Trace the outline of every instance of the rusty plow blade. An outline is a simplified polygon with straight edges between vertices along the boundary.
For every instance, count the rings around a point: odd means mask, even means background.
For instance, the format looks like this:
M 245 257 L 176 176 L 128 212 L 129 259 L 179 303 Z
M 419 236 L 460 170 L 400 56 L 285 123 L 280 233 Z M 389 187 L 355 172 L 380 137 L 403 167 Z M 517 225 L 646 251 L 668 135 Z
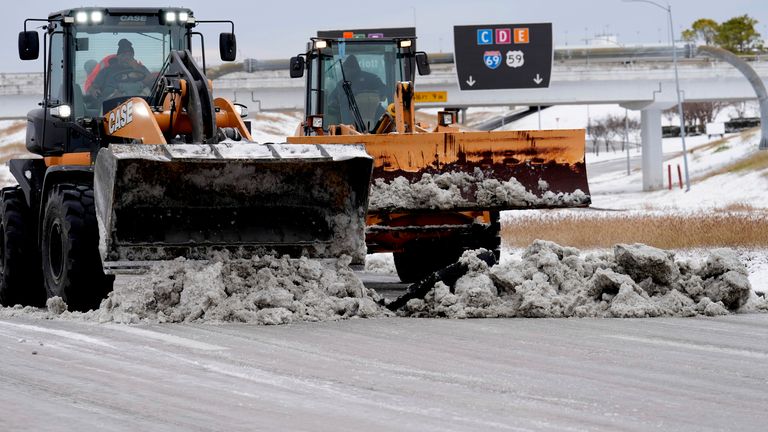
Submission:
M 428 210 L 503 210 L 587 206 L 590 202 L 584 156 L 584 131 L 551 131 L 434 133 L 410 135 L 417 140 L 403 146 L 367 145 L 366 149 L 381 165 L 375 167 L 370 199 L 369 211 Z
M 353 136 L 348 139 L 365 144 L 366 150 L 376 161 L 369 199 L 369 213 L 383 212 L 444 210 L 449 211 L 507 210 L 541 208 L 579 207 L 589 205 L 590 200 L 585 163 L 585 130 L 545 130 L 535 131 L 450 132 Z M 327 142 L 318 138 L 332 140 L 346 137 L 307 137 L 316 142 Z M 291 138 L 290 142 L 310 142 L 306 137 Z
M 99 246 L 105 269 L 113 272 L 146 266 L 155 261 L 171 260 L 182 256 L 189 259 L 208 259 L 218 252 L 226 250 L 233 257 L 245 257 L 272 252 L 316 258 L 331 258 L 349 254 L 355 262 L 363 262 L 365 255 L 364 230 L 369 186 L 373 161 L 360 146 L 259 144 L 250 143 L 220 143 L 222 144 L 114 145 L 99 151 L 95 167 L 95 200 L 100 239 Z

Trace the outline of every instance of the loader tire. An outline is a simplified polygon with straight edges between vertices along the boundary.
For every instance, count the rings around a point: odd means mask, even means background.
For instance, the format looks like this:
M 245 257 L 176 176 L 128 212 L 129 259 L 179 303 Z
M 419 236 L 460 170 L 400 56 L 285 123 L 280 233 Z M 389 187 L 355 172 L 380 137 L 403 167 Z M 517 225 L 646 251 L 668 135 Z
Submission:
M 414 246 L 408 247 L 405 251 L 393 253 L 395 267 L 400 280 L 405 283 L 411 283 L 420 281 L 436 271 L 456 262 L 461 257 L 463 250 L 458 247 L 453 247 L 435 243 L 436 244 Z
M 500 211 L 492 211 L 490 214 L 490 225 L 487 231 L 487 236 L 482 247 L 493 252 L 497 264 L 500 261 L 501 251 L 501 236 Z
M 435 272 L 457 262 L 465 250 L 483 248 L 492 251 L 497 263 L 499 262 L 501 250 L 500 223 L 500 215 L 498 211 L 493 211 L 490 216 L 490 224 L 479 233 L 471 244 L 461 244 L 456 241 L 446 241 L 429 243 L 407 247 L 404 252 L 393 253 L 395 266 L 400 280 L 405 283 L 411 283 L 420 281 Z
M 67 185 L 54 186 L 47 202 L 43 219 L 41 249 L 43 273 L 47 297 L 61 297 L 72 311 L 85 311 L 98 308 L 101 301 L 111 291 L 114 277 L 104 274 L 98 251 L 98 236 L 92 187 L 87 185 Z
M 36 233 L 34 220 L 20 188 L 16 187 L 5 189 L 2 193 L 2 197 L 0 221 L 0 303 L 5 306 L 12 306 L 18 304 L 26 306 L 42 306 L 45 302 L 45 291 L 43 287 L 40 269 L 40 257 L 36 241 Z

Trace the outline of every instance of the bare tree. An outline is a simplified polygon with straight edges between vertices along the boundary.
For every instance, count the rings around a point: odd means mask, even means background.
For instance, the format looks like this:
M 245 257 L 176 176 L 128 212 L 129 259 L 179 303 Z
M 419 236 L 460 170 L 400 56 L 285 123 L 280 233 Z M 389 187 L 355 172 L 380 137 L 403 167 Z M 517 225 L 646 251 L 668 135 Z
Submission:
M 607 140 L 608 135 L 608 131 L 604 120 L 597 120 L 590 122 L 589 127 L 590 134 L 592 138 L 593 142 L 593 148 L 595 155 L 599 155 L 599 147 L 601 140 L 603 141 Z
M 718 113 L 731 103 L 723 101 L 703 101 L 701 102 L 683 102 L 683 113 L 685 118 L 686 130 L 695 130 L 700 133 L 704 133 L 707 123 L 712 123 Z M 663 112 L 667 115 L 676 118 L 677 112 L 677 107 L 673 107 Z

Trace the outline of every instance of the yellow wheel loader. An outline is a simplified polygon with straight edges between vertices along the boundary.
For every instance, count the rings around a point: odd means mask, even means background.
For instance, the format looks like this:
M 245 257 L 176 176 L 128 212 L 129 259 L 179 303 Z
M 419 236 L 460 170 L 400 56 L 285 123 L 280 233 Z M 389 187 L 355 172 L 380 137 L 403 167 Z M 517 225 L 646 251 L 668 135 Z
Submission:
M 439 111 L 435 127 L 425 128 L 415 120 L 414 83 L 416 70 L 422 75 L 430 74 L 428 56 L 415 50 L 415 28 L 319 32 L 310 42 L 307 52 L 291 59 L 290 74 L 294 79 L 306 75 L 306 120 L 299 126 L 296 136 L 287 138 L 289 143 L 314 144 L 332 143 L 362 144 L 375 161 L 367 219 L 366 239 L 369 252 L 393 252 L 398 275 L 405 282 L 413 282 L 455 261 L 464 250 L 483 247 L 498 253 L 500 245 L 499 211 L 509 210 L 587 206 L 590 202 L 584 156 L 585 148 L 585 130 L 506 131 L 477 132 L 461 131 L 455 126 L 455 112 Z
M 43 22 L 44 96 L 41 107 L 28 113 L 26 147 L 40 158 L 11 160 L 10 169 L 19 185 L 4 188 L 0 194 L 0 297 L 3 305 L 40 304 L 52 296 L 62 297 L 73 311 L 95 308 L 111 288 L 115 273 L 135 270 L 155 262 L 177 258 L 206 259 L 223 252 L 237 258 L 270 252 L 325 259 L 349 254 L 358 264 L 365 258 L 364 229 L 368 193 L 373 163 L 362 147 L 319 145 L 255 144 L 242 118 L 244 108 L 212 95 L 212 84 L 191 57 L 191 45 L 198 23 L 192 11 L 184 8 L 78 8 L 53 13 L 46 19 L 25 21 L 25 29 L 19 36 L 19 56 L 24 60 L 38 59 L 40 43 L 37 31 L 26 29 L 28 22 Z M 235 33 L 220 34 L 221 60 L 235 60 Z

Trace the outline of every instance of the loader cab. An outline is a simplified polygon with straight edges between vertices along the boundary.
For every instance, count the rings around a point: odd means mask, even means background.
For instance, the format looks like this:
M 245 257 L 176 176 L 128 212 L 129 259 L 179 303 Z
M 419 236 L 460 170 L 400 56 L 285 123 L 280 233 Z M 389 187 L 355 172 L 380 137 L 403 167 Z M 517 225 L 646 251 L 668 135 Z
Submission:
M 399 37 L 346 37 L 334 38 L 329 36 L 312 38 L 306 54 L 291 59 L 291 76 L 295 78 L 307 75 L 305 109 L 307 118 L 322 118 L 322 129 L 327 132 L 330 126 L 342 124 L 353 125 L 361 133 L 373 133 L 378 122 L 393 101 L 396 83 L 400 81 L 414 81 L 416 69 L 422 74 L 428 74 L 426 54 L 415 51 L 415 36 Z M 311 125 L 307 125 L 307 135 L 311 134 Z M 356 118 L 355 110 L 359 111 L 359 119 Z M 343 88 L 346 81 L 347 89 Z
M 40 44 L 44 58 L 44 87 L 41 108 L 28 113 L 27 147 L 33 153 L 49 155 L 80 151 L 97 151 L 102 144 L 98 143 L 100 118 L 122 101 L 134 96 L 149 97 L 171 51 L 176 50 L 191 50 L 193 36 L 199 36 L 202 46 L 202 34 L 192 31 L 198 23 L 191 10 L 184 8 L 78 8 L 53 13 L 46 19 L 29 19 L 25 21 L 25 31 L 19 35 L 19 53 L 23 60 L 38 59 Z M 27 31 L 27 21 L 43 22 L 43 40 L 41 45 L 35 30 Z M 234 41 L 234 34 L 223 39 Z

